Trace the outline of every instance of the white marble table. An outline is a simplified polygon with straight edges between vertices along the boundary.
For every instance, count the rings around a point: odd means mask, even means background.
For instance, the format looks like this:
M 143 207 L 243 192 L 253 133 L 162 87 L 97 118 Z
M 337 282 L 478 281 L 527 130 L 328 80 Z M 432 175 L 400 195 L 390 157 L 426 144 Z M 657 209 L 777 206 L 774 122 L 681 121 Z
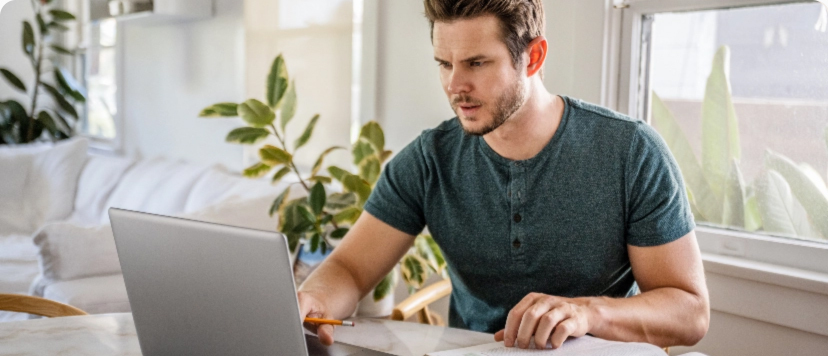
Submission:
M 140 349 L 131 313 L 119 313 L 29 320 L 0 323 L 0 355 L 141 355 Z M 357 323 L 357 328 L 338 327 L 335 332 L 335 340 L 401 356 L 420 356 L 430 352 L 454 349 L 493 342 L 493 335 L 459 329 L 431 326 L 414 323 L 372 319 L 354 319 Z M 618 343 L 619 351 L 624 351 L 625 343 Z M 655 351 L 653 355 L 660 353 L 658 348 L 652 347 Z
M 131 313 L 121 313 L 29 320 L 0 323 L 0 355 L 141 355 L 133 320 Z M 464 330 L 385 320 L 365 319 L 354 319 L 357 323 L 357 328 L 338 327 L 335 332 L 336 340 L 398 355 L 413 356 L 420 356 L 428 352 L 445 350 L 492 342 L 492 335 Z

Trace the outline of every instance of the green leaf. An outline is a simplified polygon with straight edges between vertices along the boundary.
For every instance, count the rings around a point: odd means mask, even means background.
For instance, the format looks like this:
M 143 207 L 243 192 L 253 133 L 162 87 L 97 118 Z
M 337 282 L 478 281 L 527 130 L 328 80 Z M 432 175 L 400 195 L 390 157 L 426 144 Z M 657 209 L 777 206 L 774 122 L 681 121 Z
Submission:
M 317 182 L 311 189 L 309 196 L 309 203 L 312 211 L 317 216 L 321 215 L 326 203 L 326 198 L 327 198 L 324 186 L 321 182 Z
M 35 41 L 34 33 L 33 29 L 31 25 L 28 21 L 23 21 L 22 43 L 24 52 L 33 60 Z
M 332 181 L 333 180 L 329 177 L 325 176 L 312 176 L 307 179 L 314 182 L 320 182 L 326 184 L 330 184 Z
M 38 25 L 41 35 L 45 35 L 48 34 L 48 26 L 43 19 L 43 18 L 40 13 L 36 13 L 36 21 Z
M 229 143 L 250 144 L 254 144 L 267 137 L 271 133 L 267 130 L 262 128 L 241 127 L 235 129 L 228 133 L 225 140 Z
M 362 212 L 362 209 L 353 206 L 344 209 L 338 213 L 334 215 L 333 219 L 337 224 L 344 223 L 348 223 L 352 224 L 358 219 Z
M 295 88 L 295 80 L 289 86 L 282 100 L 280 107 L 280 127 L 284 133 L 287 125 L 294 116 L 296 112 L 297 104 L 297 100 Z
M 53 19 L 57 21 L 67 21 L 74 20 L 76 19 L 74 15 L 68 12 L 61 10 L 57 9 L 53 9 L 49 11 L 49 14 L 52 15 Z
M 266 96 L 268 104 L 271 108 L 277 108 L 288 87 L 288 75 L 286 65 L 282 55 L 281 54 L 273 61 L 266 83 Z
M 70 55 L 71 56 L 75 54 L 71 51 L 61 46 L 52 44 L 50 47 L 53 50 L 58 53 L 66 55 Z
M 58 67 L 56 67 L 54 71 L 55 79 L 58 84 L 58 87 L 65 93 L 67 93 L 71 96 L 76 100 L 80 102 L 85 102 L 85 91 L 83 87 L 77 82 L 70 72 L 65 69 Z
M 312 225 L 315 224 L 316 220 L 316 216 L 312 213 L 304 206 L 299 206 L 297 207 L 297 211 L 302 221 L 309 223 Z
M 56 30 L 61 32 L 65 32 L 70 30 L 69 27 L 54 21 L 52 21 L 47 24 L 48 29 L 51 30 Z
M 320 247 L 321 237 L 318 233 L 314 233 L 311 238 L 310 240 L 310 244 L 309 248 L 311 253 L 315 253 L 319 248 Z
M 269 213 L 271 217 L 278 212 L 280 216 L 283 211 L 287 201 L 289 194 L 290 188 L 288 187 L 274 200 L 270 208 Z
M 294 254 L 299 246 L 299 242 L 301 239 L 302 234 L 289 233 L 285 233 L 286 236 L 288 241 L 290 251 L 294 252 Z
M 731 162 L 731 166 L 727 181 L 727 186 L 725 191 L 723 213 L 723 222 L 727 227 L 745 228 L 745 185 L 744 180 L 738 166 L 737 162 L 734 158 Z
M 330 237 L 336 239 L 340 239 L 346 235 L 349 230 L 348 228 L 339 228 L 330 233 Z
M 381 300 L 390 294 L 392 290 L 395 286 L 397 282 L 396 272 L 392 268 L 392 271 L 384 277 L 374 289 L 373 294 L 373 299 L 376 303 Z
M 363 205 L 367 200 L 371 193 L 371 186 L 367 182 L 357 175 L 350 174 L 345 176 L 342 183 L 346 191 L 356 193 L 359 198 L 359 206 Z
M 252 127 L 260 128 L 271 125 L 275 118 L 275 114 L 272 109 L 256 99 L 249 99 L 238 106 L 237 109 L 239 116 Z
M 272 166 L 276 166 L 282 164 L 288 165 L 292 160 L 292 155 L 280 148 L 270 145 L 266 145 L 259 150 L 259 155 L 262 161 Z
M 762 174 L 756 181 L 756 196 L 759 210 L 765 231 L 774 234 L 792 237 L 810 237 L 814 235 L 813 229 L 808 221 L 807 214 L 804 209 L 794 197 L 788 184 L 782 175 L 775 171 L 771 170 Z
M 51 116 L 46 111 L 42 111 L 38 113 L 37 120 L 39 120 L 54 137 L 59 131 L 57 125 Z
M 353 193 L 348 192 L 344 193 L 334 193 L 328 196 L 326 206 L 329 209 L 333 210 L 337 210 L 345 208 L 354 205 L 356 202 L 356 195 Z
M 745 230 L 752 232 L 756 231 L 763 227 L 762 222 L 761 214 L 759 208 L 758 201 L 755 195 L 747 197 L 745 204 Z
M 370 121 L 364 125 L 361 129 L 359 138 L 371 144 L 375 152 L 383 152 L 385 143 L 383 131 L 378 123 L 374 121 Z
M 202 110 L 199 114 L 200 117 L 234 117 L 238 116 L 238 104 L 234 103 L 227 102 L 221 103 L 214 104 Z
M 48 84 L 41 82 L 40 84 L 50 93 L 53 98 L 57 103 L 62 110 L 76 119 L 80 118 L 79 117 L 77 112 L 73 105 L 69 103 L 60 91 L 54 87 Z
M 322 166 L 325 157 L 330 153 L 336 150 L 340 149 L 344 149 L 344 147 L 336 146 L 327 149 L 321 154 L 320 155 L 314 164 L 311 172 L 311 176 L 315 176 L 318 173 Z
M 294 145 L 297 150 L 306 144 L 310 138 L 312 134 L 314 128 L 319 118 L 319 114 L 315 114 L 308 124 L 305 129 L 301 136 L 295 141 Z
M 361 164 L 363 160 L 373 155 L 375 151 L 369 143 L 360 140 L 356 142 L 353 146 L 352 151 L 352 155 L 354 159 L 353 163 L 357 166 Z
M 299 208 L 307 202 L 307 198 L 303 197 L 292 200 L 285 204 L 280 212 L 279 231 L 287 234 L 289 233 L 300 234 L 306 232 L 308 229 L 313 227 L 313 222 L 309 222 L 304 219 L 299 212 Z
M 715 54 L 710 75 L 707 80 L 704 100 L 702 106 L 702 168 L 713 192 L 721 200 L 724 196 L 732 158 L 738 160 L 741 155 L 738 122 L 731 96 L 729 80 L 729 63 L 730 55 L 728 46 L 722 46 Z
M 406 254 L 400 262 L 401 269 L 400 269 L 403 279 L 407 285 L 415 289 L 420 289 L 423 285 L 428 276 L 427 265 L 427 261 L 416 255 Z
M 433 272 L 437 273 L 444 274 L 446 266 L 446 262 L 442 253 L 436 242 L 431 235 L 427 235 L 423 234 L 418 236 L 415 240 L 414 246 L 420 256 L 424 258 Z
M 14 74 L 8 70 L 4 68 L 0 68 L 0 72 L 11 85 L 16 88 L 24 92 L 26 92 L 26 88 L 23 82 Z
M 702 216 L 696 216 L 697 220 L 720 224 L 722 216 L 723 200 L 714 194 L 710 184 L 707 180 L 702 169 L 693 153 L 692 148 L 673 115 L 655 92 L 652 92 L 652 119 L 654 124 L 672 152 L 679 166 L 686 184 L 694 197 L 698 209 Z
M 372 156 L 362 161 L 360 165 L 360 176 L 365 180 L 372 186 L 376 183 L 380 175 L 381 165 L 379 160 L 376 156 Z
M 346 176 L 351 174 L 351 173 L 341 168 L 334 166 L 329 166 L 327 170 L 333 178 L 341 182 L 343 181 Z
M 288 167 L 284 167 L 275 173 L 271 181 L 271 184 L 275 185 L 279 183 L 284 176 L 291 172 L 291 169 Z
M 243 170 L 243 176 L 250 178 L 257 178 L 261 177 L 271 170 L 272 167 L 266 164 L 260 162 L 253 165 Z
M 824 239 L 828 239 L 828 197 L 816 183 L 794 163 L 784 156 L 768 150 L 765 157 L 765 162 L 767 167 L 776 171 L 781 174 L 790 186 L 791 191 L 804 208 L 810 220 Z

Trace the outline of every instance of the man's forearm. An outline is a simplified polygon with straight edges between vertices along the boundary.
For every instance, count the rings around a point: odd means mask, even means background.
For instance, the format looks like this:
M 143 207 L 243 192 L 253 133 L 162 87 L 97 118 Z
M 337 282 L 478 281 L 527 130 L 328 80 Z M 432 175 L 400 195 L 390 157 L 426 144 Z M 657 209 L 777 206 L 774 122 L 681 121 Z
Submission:
M 709 319 L 709 306 L 704 298 L 677 288 L 658 288 L 630 298 L 614 298 L 600 297 L 578 298 L 591 312 L 591 327 L 589 333 L 598 337 L 611 340 L 645 342 L 661 346 L 693 345 L 697 343 L 707 331 Z
M 326 305 L 334 318 L 345 318 L 351 316 L 361 296 L 361 292 L 357 283 L 354 277 L 349 271 L 337 261 L 329 257 L 324 261 L 320 265 L 307 279 L 299 288 L 299 293 L 311 293 Z

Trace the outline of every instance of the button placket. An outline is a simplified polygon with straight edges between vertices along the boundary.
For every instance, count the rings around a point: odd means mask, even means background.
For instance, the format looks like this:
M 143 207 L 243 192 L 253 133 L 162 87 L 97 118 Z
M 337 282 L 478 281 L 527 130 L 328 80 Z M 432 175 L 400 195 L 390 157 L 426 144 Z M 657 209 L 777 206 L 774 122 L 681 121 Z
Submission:
M 513 259 L 520 264 L 524 264 L 524 252 L 525 248 L 522 247 L 525 234 L 523 225 L 525 225 L 522 208 L 523 208 L 523 199 L 525 188 L 525 170 L 520 162 L 513 162 L 510 166 L 510 184 L 508 194 L 511 208 L 510 221 L 511 226 L 509 240 L 510 238 L 510 248 Z

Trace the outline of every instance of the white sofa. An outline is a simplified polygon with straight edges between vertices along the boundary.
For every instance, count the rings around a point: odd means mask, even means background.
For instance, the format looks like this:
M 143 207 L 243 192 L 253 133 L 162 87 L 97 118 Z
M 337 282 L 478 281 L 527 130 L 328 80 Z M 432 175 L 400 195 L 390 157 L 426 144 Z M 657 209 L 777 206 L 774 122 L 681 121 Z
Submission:
M 184 216 L 202 220 L 261 229 L 275 229 L 278 220 L 267 215 L 271 202 L 290 182 L 285 180 L 276 187 L 263 180 L 251 180 L 231 173 L 219 166 L 205 166 L 165 159 L 135 159 L 87 154 L 87 142 L 82 139 L 73 139 L 59 143 L 0 148 L 0 293 L 30 293 L 76 306 L 91 313 L 130 311 L 125 290 L 108 224 L 108 207 L 116 207 L 159 214 Z M 0 313 L 0 322 L 29 317 L 23 313 Z

